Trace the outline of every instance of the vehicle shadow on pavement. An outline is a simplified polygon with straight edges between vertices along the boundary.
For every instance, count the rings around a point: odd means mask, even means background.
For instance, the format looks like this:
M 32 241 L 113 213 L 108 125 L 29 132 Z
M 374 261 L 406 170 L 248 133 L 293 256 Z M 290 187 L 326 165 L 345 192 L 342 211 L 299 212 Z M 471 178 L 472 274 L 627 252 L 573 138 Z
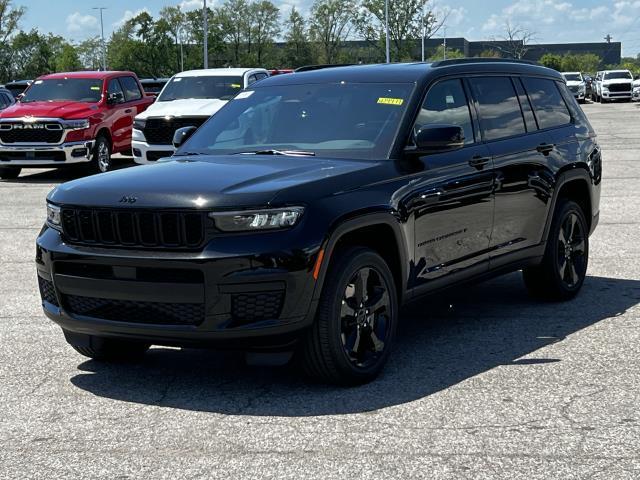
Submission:
M 80 167 L 65 166 L 60 168 L 47 170 L 37 169 L 23 169 L 20 176 L 16 179 L 4 180 L 0 180 L 0 186 L 4 183 L 19 184 L 39 184 L 62 183 L 90 175 Z M 135 166 L 133 159 L 122 157 L 123 158 L 113 159 L 113 170 L 117 170 L 130 167 Z
M 569 335 L 605 319 L 616 317 L 640 302 L 640 281 L 589 276 L 578 299 L 565 303 L 540 303 L 529 298 L 517 273 L 416 303 L 403 312 L 398 337 L 388 365 L 379 379 L 367 385 L 348 389 L 311 383 L 293 367 L 271 368 L 246 367 L 240 354 L 214 352 L 205 350 L 153 348 L 142 363 L 135 365 L 108 365 L 88 360 L 78 367 L 83 372 L 70 379 L 75 386 L 99 396 L 127 402 L 233 415 L 272 416 L 309 416 L 360 413 L 415 401 L 499 366 L 514 368 L 548 368 L 563 358 L 548 358 L 542 348 L 553 343 L 565 341 Z

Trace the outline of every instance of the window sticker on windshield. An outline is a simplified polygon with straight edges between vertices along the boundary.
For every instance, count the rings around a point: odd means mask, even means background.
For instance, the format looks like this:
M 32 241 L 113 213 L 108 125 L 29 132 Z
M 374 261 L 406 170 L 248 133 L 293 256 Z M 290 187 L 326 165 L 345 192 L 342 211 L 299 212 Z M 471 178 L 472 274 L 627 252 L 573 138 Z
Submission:
M 233 88 L 241 88 L 241 85 L 239 84 L 235 84 L 236 83 L 229 85 Z
M 173 82 L 174 80 L 174 82 L 178 82 L 182 81 L 182 78 L 180 77 L 176 77 L 178 78 L 174 78 Z
M 447 95 L 446 98 L 446 103 L 449 104 L 455 104 L 455 101 L 453 96 L 451 95 Z
M 37 85 L 38 85 L 44 82 L 42 81 L 44 80 L 37 80 L 33 83 Z
M 99 91 L 100 89 L 100 87 L 98 86 L 91 86 L 90 89 L 95 91 Z
M 238 93 L 235 97 L 235 99 L 244 99 L 249 97 L 255 92 L 253 91 L 245 91 Z
M 405 99 L 397 98 L 380 97 L 377 101 L 378 104 L 392 105 L 396 106 L 400 106 L 403 104 L 404 100 Z

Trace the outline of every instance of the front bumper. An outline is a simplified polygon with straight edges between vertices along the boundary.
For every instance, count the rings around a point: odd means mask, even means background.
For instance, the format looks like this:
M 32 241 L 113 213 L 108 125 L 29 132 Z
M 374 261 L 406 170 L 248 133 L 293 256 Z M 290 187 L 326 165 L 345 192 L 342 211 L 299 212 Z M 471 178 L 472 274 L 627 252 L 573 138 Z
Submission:
M 172 156 L 175 151 L 174 147 L 171 145 L 151 145 L 144 141 L 136 140 L 132 140 L 132 149 L 134 161 L 139 164 L 151 164 L 156 163 L 159 159 Z
M 23 167 L 42 167 L 61 166 L 67 164 L 85 163 L 91 161 L 91 154 L 93 147 L 93 141 L 75 141 L 55 145 L 43 144 L 18 144 L 14 145 L 0 144 L 0 166 L 9 165 Z
M 182 346 L 254 347 L 269 348 L 289 344 L 297 339 L 301 330 L 309 326 L 315 314 L 315 305 L 312 299 L 316 283 L 311 275 L 313 257 L 300 248 L 282 251 L 282 237 L 277 234 L 254 235 L 256 241 L 243 242 L 237 237 L 216 239 L 201 251 L 195 252 L 140 251 L 74 246 L 65 243 L 56 230 L 45 227 L 38 238 L 36 261 L 44 313 L 67 332 L 83 335 L 125 338 L 161 345 Z M 97 307 L 88 314 L 77 313 L 77 303 L 91 307 L 91 302 L 112 303 Z M 172 312 L 180 322 L 174 323 L 154 323 L 165 312 Z M 124 312 L 122 318 L 114 318 L 115 307 Z M 145 312 L 154 311 L 159 316 L 143 317 Z M 281 295 L 278 306 L 274 307 L 274 295 Z M 260 309 L 271 312 L 271 316 L 260 315 Z M 246 251 L 239 251 L 238 244 L 246 244 Z M 189 316 L 197 315 L 197 321 L 191 321 Z
M 601 97 L 605 99 L 615 100 L 616 99 L 631 99 L 632 97 L 632 92 L 616 92 L 602 91 Z

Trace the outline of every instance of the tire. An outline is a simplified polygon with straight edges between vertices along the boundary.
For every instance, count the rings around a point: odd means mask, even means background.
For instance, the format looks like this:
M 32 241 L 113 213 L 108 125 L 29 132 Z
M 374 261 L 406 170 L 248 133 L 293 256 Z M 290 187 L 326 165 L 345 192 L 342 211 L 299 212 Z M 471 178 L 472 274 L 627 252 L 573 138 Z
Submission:
M 570 200 L 562 199 L 556 209 L 550 230 L 544 257 L 540 265 L 523 269 L 523 276 L 526 287 L 532 296 L 551 301 L 564 301 L 572 299 L 579 293 L 585 278 L 588 265 L 589 243 L 589 231 L 584 212 L 578 204 Z
M 87 342 L 82 345 L 70 344 L 79 354 L 97 361 L 114 362 L 123 362 L 140 360 L 146 351 L 150 348 L 150 344 L 129 341 L 120 339 L 116 339 L 97 337 L 90 335 Z
M 111 144 L 109 140 L 105 135 L 101 134 L 96 139 L 93 149 L 90 165 L 90 169 L 91 173 L 104 173 L 112 169 L 113 164 L 111 157 Z
M 300 355 L 305 372 L 311 377 L 324 382 L 345 386 L 354 386 L 369 382 L 376 378 L 381 371 L 389 355 L 397 326 L 398 304 L 396 288 L 391 271 L 385 261 L 373 250 L 360 247 L 351 247 L 337 252 L 332 259 L 324 284 L 315 321 L 301 343 Z
M 3 179 L 17 179 L 20 174 L 22 169 L 18 167 L 0 167 L 0 178 Z

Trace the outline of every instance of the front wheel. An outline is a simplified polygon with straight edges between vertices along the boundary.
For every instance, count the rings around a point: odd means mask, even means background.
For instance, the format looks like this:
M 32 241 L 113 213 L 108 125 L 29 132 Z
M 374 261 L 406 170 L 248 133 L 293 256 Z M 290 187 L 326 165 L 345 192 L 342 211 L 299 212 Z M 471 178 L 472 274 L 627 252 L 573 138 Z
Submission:
M 589 242 L 589 231 L 584 213 L 577 203 L 567 200 L 563 200 L 556 210 L 552 223 L 544 257 L 540 265 L 527 268 L 523 270 L 523 277 L 527 288 L 533 296 L 555 301 L 569 300 L 576 296 L 583 284 L 586 274 L 588 264 Z
M 112 169 L 111 148 L 111 142 L 102 134 L 97 137 L 94 145 L 91 160 L 91 170 L 95 173 L 104 173 Z
M 335 253 L 329 268 L 318 308 L 317 317 L 301 345 L 301 355 L 304 368 L 310 376 L 331 383 L 342 385 L 359 385 L 373 380 L 381 371 L 389 355 L 396 330 L 398 311 L 396 287 L 388 265 L 375 251 L 361 247 L 351 247 Z

